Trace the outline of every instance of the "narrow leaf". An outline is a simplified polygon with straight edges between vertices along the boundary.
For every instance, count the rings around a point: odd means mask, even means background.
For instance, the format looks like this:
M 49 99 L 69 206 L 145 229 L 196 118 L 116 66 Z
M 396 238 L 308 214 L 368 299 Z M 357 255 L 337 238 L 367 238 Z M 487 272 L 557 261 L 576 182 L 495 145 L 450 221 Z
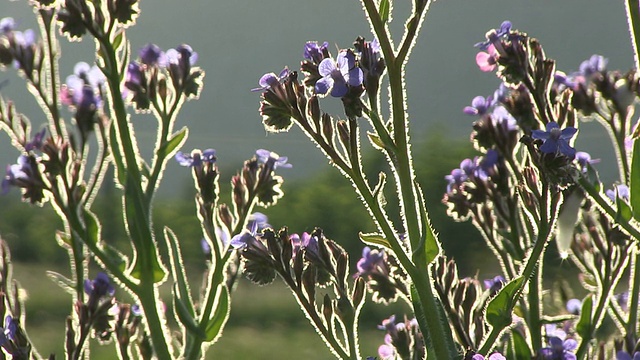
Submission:
M 188 127 L 183 127 L 182 129 L 172 135 L 168 141 L 163 144 L 159 150 L 159 152 L 163 152 L 165 156 L 169 156 L 186 141 L 186 138 L 188 134 Z
M 86 209 L 84 211 L 84 221 L 86 228 L 88 238 L 84 241 L 88 241 L 96 245 L 100 240 L 100 225 L 96 217 L 93 213 Z
M 205 340 L 208 342 L 214 342 L 221 336 L 222 330 L 228 319 L 229 315 L 229 294 L 226 286 L 222 285 L 220 287 L 219 295 L 216 301 L 214 314 L 212 318 L 208 322 L 205 333 L 206 335 Z
M 419 249 L 425 253 L 426 261 L 428 265 L 438 256 L 441 251 L 440 245 L 431 226 L 425 200 L 424 195 L 419 185 L 416 182 L 415 188 L 418 195 L 420 216 L 422 231 Z
M 591 295 L 588 295 L 583 301 L 579 320 L 576 326 L 576 332 L 584 339 L 590 339 L 592 335 L 592 328 L 591 319 L 593 303 L 593 299 Z
M 189 315 L 193 319 L 195 317 L 195 313 L 190 291 L 188 284 L 186 272 L 177 237 L 173 231 L 169 228 L 165 226 L 164 231 L 164 235 L 165 241 L 169 250 L 171 275 L 175 281 L 174 287 L 174 291 L 177 292 L 175 296 L 178 298 L 185 307 Z
M 178 319 L 185 327 L 188 332 L 201 339 L 205 339 L 205 334 L 199 327 L 192 314 L 193 309 L 191 308 L 192 306 L 189 302 L 185 302 L 181 297 L 180 299 L 179 291 L 177 287 L 177 283 L 174 283 L 173 290 L 174 311 Z
M 574 231 L 578 218 L 580 212 L 580 208 L 583 198 L 581 191 L 576 190 L 565 196 L 565 200 L 559 213 L 557 224 L 556 243 L 560 254 L 563 255 L 568 254 L 573 238 Z
M 117 134 L 115 120 L 110 127 L 109 135 L 110 149 L 110 153 L 114 160 L 115 177 L 114 178 L 119 186 L 123 187 L 126 182 L 126 172 L 122 158 L 119 145 L 117 141 Z
M 47 277 L 59 286 L 66 292 L 70 294 L 75 295 L 76 291 L 74 287 L 75 287 L 75 283 L 70 279 L 59 273 L 52 271 L 46 271 Z
M 367 132 L 367 136 L 369 139 L 369 140 L 373 147 L 379 150 L 384 150 L 384 144 L 383 142 L 378 135 L 375 134 L 370 132 Z
M 512 346 L 513 352 L 513 357 L 509 358 L 518 359 L 532 359 L 532 352 L 528 345 L 526 340 L 520 332 L 516 331 L 511 331 L 511 339 L 510 346 Z
M 382 246 L 387 248 L 391 248 L 390 244 L 384 236 L 384 235 L 376 233 L 359 233 L 359 237 L 361 241 L 367 244 L 378 246 Z

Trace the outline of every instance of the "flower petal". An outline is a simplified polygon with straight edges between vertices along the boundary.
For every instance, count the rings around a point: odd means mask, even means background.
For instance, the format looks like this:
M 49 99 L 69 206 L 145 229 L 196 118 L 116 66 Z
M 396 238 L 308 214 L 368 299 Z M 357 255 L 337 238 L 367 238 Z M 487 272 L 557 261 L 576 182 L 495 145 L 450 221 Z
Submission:
M 326 57 L 318 66 L 318 71 L 320 75 L 324 77 L 329 76 L 330 76 L 333 71 L 336 70 L 336 65 L 333 59 L 327 58 Z
M 334 84 L 334 80 L 330 76 L 326 76 L 316 82 L 315 86 L 315 90 L 316 94 L 320 94 L 325 95 L 333 85 Z

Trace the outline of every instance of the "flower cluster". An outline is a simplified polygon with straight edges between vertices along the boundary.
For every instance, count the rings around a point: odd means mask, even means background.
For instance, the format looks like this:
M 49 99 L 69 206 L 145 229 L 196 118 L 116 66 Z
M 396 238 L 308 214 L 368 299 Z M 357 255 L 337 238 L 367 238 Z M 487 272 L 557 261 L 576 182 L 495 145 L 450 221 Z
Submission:
M 138 111 L 148 111 L 152 105 L 158 111 L 169 111 L 173 103 L 181 102 L 182 97 L 189 99 L 197 98 L 202 88 L 202 80 L 205 74 L 202 70 L 194 66 L 198 58 L 198 54 L 188 45 L 184 44 L 165 52 L 155 44 L 147 44 L 138 51 L 138 60 L 130 62 L 127 68 L 124 85 L 131 101 Z
M 384 344 L 379 346 L 378 350 L 378 354 L 381 360 L 390 360 L 399 358 L 406 359 L 419 359 L 424 358 L 425 352 L 423 337 L 419 329 L 417 319 L 406 319 L 402 322 L 396 323 L 396 315 L 390 317 L 382 321 L 378 328 L 386 331 L 384 339 Z
M 41 54 L 42 50 L 42 44 L 36 37 L 35 30 L 29 29 L 22 31 L 17 30 L 18 25 L 14 19 L 10 17 L 0 19 L 0 66 L 6 66 L 11 64 L 17 69 L 21 70 L 24 75 L 29 79 L 33 79 L 34 73 L 38 64 L 38 58 Z

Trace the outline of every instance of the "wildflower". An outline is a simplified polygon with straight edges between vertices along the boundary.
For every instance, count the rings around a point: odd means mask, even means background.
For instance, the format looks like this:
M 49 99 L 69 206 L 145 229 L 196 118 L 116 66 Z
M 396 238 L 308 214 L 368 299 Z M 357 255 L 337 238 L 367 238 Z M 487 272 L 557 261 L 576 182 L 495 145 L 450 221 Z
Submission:
M 318 45 L 318 43 L 314 41 L 310 41 L 305 44 L 303 56 L 306 59 L 316 64 L 320 64 L 324 59 L 329 57 L 328 50 L 328 46 L 329 46 L 328 42 L 324 42 L 322 45 Z
M 582 301 L 578 299 L 571 299 L 567 301 L 566 308 L 569 313 L 576 315 L 580 314 L 580 313 L 582 306 Z
M 559 153 L 571 158 L 575 157 L 576 152 L 575 149 L 570 146 L 568 142 L 576 133 L 577 129 L 572 127 L 568 127 L 561 130 L 556 122 L 549 122 L 546 126 L 546 131 L 540 130 L 534 130 L 531 135 L 533 139 L 538 139 L 543 140 L 543 144 L 540 146 L 540 150 L 544 153 Z
M 563 329 L 554 324 L 545 325 L 545 328 L 549 346 L 541 349 L 539 353 L 539 358 L 542 360 L 575 360 L 576 356 L 572 351 L 576 349 L 578 344 L 575 339 L 567 338 L 567 334 Z
M 459 188 L 462 184 L 468 178 L 466 173 L 461 169 L 455 169 L 451 171 L 450 175 L 446 175 L 445 178 L 448 182 L 447 187 L 447 192 L 449 193 L 455 188 Z
M 168 60 L 166 55 L 161 49 L 161 48 L 154 44 L 147 44 L 139 50 L 138 54 L 140 58 L 141 63 L 150 66 L 158 66 L 163 67 L 167 65 Z
M 240 233 L 231 238 L 230 245 L 232 248 L 237 250 L 245 248 L 252 244 L 259 242 L 256 238 L 258 231 L 258 222 L 249 222 L 247 229 L 245 229 Z
M 187 68 L 187 64 L 190 66 L 194 66 L 198 59 L 198 55 L 188 44 L 183 44 L 176 48 L 167 50 L 165 54 L 167 64 L 171 64 L 180 66 L 182 68 Z M 159 54 L 158 57 L 160 59 L 163 57 Z
M 96 113 L 102 108 L 103 104 L 101 96 L 101 88 L 106 79 L 104 75 L 96 65 L 92 67 L 85 62 L 78 62 L 74 68 L 74 74 L 67 77 L 66 84 L 62 86 L 60 97 L 62 103 L 76 110 L 75 119 L 81 133 L 83 141 L 86 141 L 87 135 L 93 131 L 93 127 L 96 121 Z
M 85 279 L 84 284 L 84 292 L 92 297 L 100 298 L 106 296 L 113 296 L 115 292 L 115 288 L 111 284 L 108 275 L 102 272 L 99 272 L 94 280 Z
M 27 151 L 36 150 L 40 150 L 42 147 L 44 142 L 44 138 L 46 134 L 46 128 L 43 128 L 41 131 L 35 134 L 31 141 L 25 144 L 25 150 Z
M 476 354 L 470 359 L 475 360 L 506 360 L 506 357 L 505 357 L 501 354 L 497 352 L 495 352 L 485 358 L 483 355 L 479 354 Z
M 178 151 L 174 157 L 177 162 L 182 166 L 189 167 L 199 167 L 203 165 L 203 163 L 210 165 L 212 165 L 217 161 L 216 155 L 216 151 L 213 149 L 207 149 L 202 152 L 196 149 L 197 150 L 193 150 L 191 154 L 187 154 L 180 151 Z
M 379 346 L 378 349 L 378 356 L 379 354 L 381 360 L 391 359 L 395 359 L 397 354 L 396 350 L 392 343 L 392 338 L 390 334 L 385 334 L 384 340 L 384 344 Z
M 484 280 L 484 285 L 486 290 L 489 290 L 490 295 L 495 295 L 506 283 L 506 281 L 504 277 L 500 275 L 498 275 L 494 277 L 493 278 Z
M 6 17 L 2 19 L 0 19 L 0 31 L 5 34 L 15 30 L 17 27 L 17 25 L 15 21 L 12 17 Z
M 41 202 L 44 198 L 44 192 L 45 186 L 38 167 L 38 162 L 34 156 L 20 155 L 17 160 L 17 164 L 8 165 L 6 168 L 6 174 L 1 185 L 2 194 L 6 194 L 12 186 L 18 187 L 23 189 L 23 199 L 27 200 L 28 199 L 32 204 Z
M 201 248 L 203 252 L 206 256 L 209 256 L 211 253 L 211 247 L 208 242 L 205 238 L 202 238 L 200 242 Z
M 582 62 L 580 65 L 578 74 L 587 78 L 591 77 L 592 75 L 596 73 L 605 71 L 608 60 L 602 56 L 598 55 L 592 55 L 590 58 Z
M 621 198 L 622 200 L 629 201 L 630 197 L 630 192 L 629 187 L 623 184 L 618 184 L 620 185 L 615 185 L 614 189 L 610 189 L 605 191 L 606 196 L 614 202 L 616 201 L 616 198 Z
M 7 315 L 5 319 L 5 323 L 0 334 L 0 345 L 3 345 L 9 341 L 14 341 L 18 328 L 18 321 L 11 316 L 12 315 Z
M 358 272 L 355 275 L 355 277 L 359 276 L 363 276 L 375 270 L 378 266 L 383 266 L 384 256 L 384 250 L 373 250 L 367 246 L 363 248 L 362 254 L 362 258 L 358 260 L 357 265 Z
M 626 352 L 621 350 L 616 353 L 616 360 L 640 360 L 640 351 L 637 351 L 633 353 L 633 356 Z
M 349 89 L 348 86 L 358 86 L 362 84 L 363 80 L 363 73 L 361 69 L 355 65 L 355 55 L 350 51 L 341 51 L 338 55 L 335 61 L 330 58 L 325 59 L 319 64 L 318 69 L 319 73 L 322 78 L 315 83 L 315 93 L 324 95 L 331 90 L 331 96 L 340 98 L 346 95 Z
M 287 163 L 289 157 L 280 156 L 276 153 L 263 149 L 259 149 L 256 151 L 256 155 L 258 162 L 264 164 L 265 168 L 269 168 L 273 171 L 279 167 L 284 168 L 291 168 L 292 164 Z
M 508 132 L 517 131 L 517 122 L 515 118 L 502 106 L 498 106 L 492 111 L 491 116 L 492 122 L 495 127 L 499 127 Z
M 575 159 L 583 173 L 586 173 L 590 164 L 594 164 L 600 162 L 600 159 L 592 159 L 589 153 L 580 151 L 576 152 Z
M 477 115 L 481 116 L 487 113 L 488 109 L 492 104 L 492 97 L 490 96 L 486 98 L 482 96 L 476 96 L 472 101 L 471 106 L 466 106 L 463 110 L 464 113 L 470 115 Z
M 500 28 L 490 30 L 486 35 L 487 40 L 483 42 L 476 43 L 474 46 L 482 50 L 487 50 L 490 46 L 501 38 L 509 34 L 512 27 L 512 23 L 507 20 L 502 22 Z
M 291 71 L 286 67 L 277 75 L 271 72 L 264 75 L 259 79 L 259 83 L 260 87 L 258 88 L 251 89 L 251 91 L 256 92 L 261 91 L 265 91 L 273 89 L 278 85 L 283 83 L 288 77 Z

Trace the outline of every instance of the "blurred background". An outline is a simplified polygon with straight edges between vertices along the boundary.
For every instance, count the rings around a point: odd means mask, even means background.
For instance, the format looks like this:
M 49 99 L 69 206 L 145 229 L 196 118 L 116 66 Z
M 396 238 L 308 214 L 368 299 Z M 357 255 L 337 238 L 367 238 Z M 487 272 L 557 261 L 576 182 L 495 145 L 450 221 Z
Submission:
M 374 228 L 347 181 L 327 164 L 321 153 L 295 128 L 287 134 L 266 134 L 258 114 L 259 94 L 250 91 L 265 72 L 278 72 L 285 66 L 297 70 L 306 40 L 328 41 L 334 54 L 337 49 L 349 47 L 358 35 L 372 39 L 359 0 L 298 1 L 294 0 L 187 1 L 154 0 L 141 2 L 141 17 L 128 34 L 134 51 L 151 41 L 166 49 L 188 42 L 199 55 L 198 65 L 206 71 L 205 84 L 200 100 L 186 103 L 176 125 L 191 128 L 184 150 L 216 148 L 223 185 L 258 148 L 266 148 L 288 157 L 293 169 L 283 169 L 285 198 L 275 207 L 265 211 L 274 227 L 289 226 L 291 232 L 304 232 L 318 226 L 352 253 L 352 262 L 357 261 L 362 248 L 356 233 Z M 493 277 L 499 271 L 470 223 L 456 224 L 447 218 L 441 199 L 446 185 L 443 178 L 465 158 L 476 154 L 468 140 L 473 119 L 461 112 L 475 95 L 491 95 L 499 83 L 493 74 L 481 73 L 475 64 L 475 43 L 483 40 L 485 32 L 508 19 L 519 29 L 540 40 L 548 57 L 556 59 L 558 69 L 570 73 L 592 54 L 600 54 L 609 59 L 608 69 L 628 70 L 634 65 L 622 2 L 594 0 L 532 1 L 500 0 L 448 0 L 433 3 L 407 68 L 408 101 L 416 171 L 426 193 L 434 226 L 440 234 L 447 256 L 455 258 L 463 275 L 484 278 Z M 12 249 L 16 278 L 27 291 L 27 328 L 42 356 L 53 352 L 61 359 L 65 317 L 69 312 L 69 297 L 44 275 L 47 268 L 68 274 L 66 252 L 56 245 L 53 234 L 60 225 L 50 207 L 34 208 L 20 202 L 17 190 L 0 198 L 0 233 Z M 331 357 L 281 283 L 259 288 L 243 281 L 234 294 L 230 321 L 220 342 L 212 349 L 210 358 L 225 359 L 269 358 L 290 359 L 326 359 Z M 170 161 L 160 189 L 154 216 L 157 229 L 168 224 L 179 236 L 195 285 L 205 266 L 199 243 L 201 235 L 195 212 L 190 172 Z M 607 135 L 596 123 L 582 123 L 576 146 L 603 160 L 597 166 L 607 187 L 617 176 Z M 363 356 L 374 355 L 385 334 L 375 328 L 386 316 L 408 314 L 407 308 L 368 305 L 362 317 Z M 45 122 L 38 107 L 13 68 L 0 72 L 0 81 L 10 80 L 1 93 L 31 119 L 35 127 Z M 103 196 L 95 205 L 103 221 L 103 235 L 107 241 L 120 242 L 124 240 L 117 191 L 106 184 Z M 62 39 L 61 78 L 67 77 L 77 61 L 92 62 L 95 55 L 94 43 L 87 39 L 73 45 Z M 156 121 L 149 115 L 132 115 L 142 155 L 149 159 L 154 139 Z M 27 1 L 0 1 L 0 17 L 13 16 L 23 30 L 37 25 Z M 392 27 L 397 42 L 400 38 L 411 0 L 395 0 Z M 0 133 L 0 164 L 13 163 L 19 154 L 11 147 L 9 137 Z M 551 250 L 546 262 L 571 282 L 571 269 Z M 366 162 L 372 174 L 384 168 L 384 161 L 369 149 Z M 341 115 L 336 101 L 325 98 L 326 107 Z M 91 357 L 109 359 L 114 355 L 95 350 Z

